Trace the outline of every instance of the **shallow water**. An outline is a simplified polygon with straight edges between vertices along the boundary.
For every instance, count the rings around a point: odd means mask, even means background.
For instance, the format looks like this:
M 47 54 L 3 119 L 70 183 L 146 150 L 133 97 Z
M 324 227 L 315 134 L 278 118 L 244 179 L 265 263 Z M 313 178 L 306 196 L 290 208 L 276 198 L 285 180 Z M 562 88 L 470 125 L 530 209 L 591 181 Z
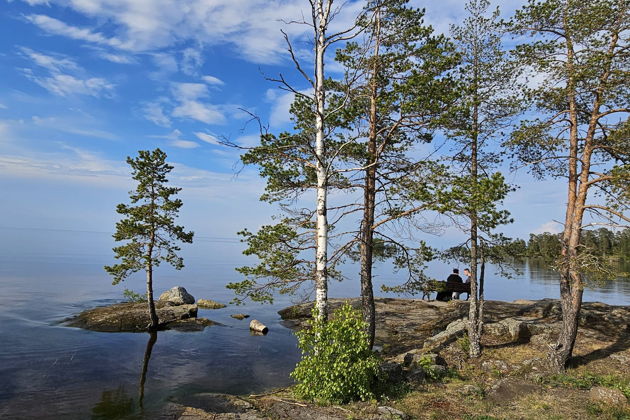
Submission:
M 142 370 L 150 334 L 100 333 L 65 327 L 60 322 L 84 309 L 119 301 L 124 287 L 142 292 L 142 275 L 128 280 L 125 285 L 113 287 L 102 266 L 113 262 L 111 234 L 107 233 L 18 229 L 0 229 L 2 240 L 0 244 L 0 418 L 111 418 L 138 413 Z M 146 411 L 158 410 L 170 398 L 194 392 L 253 393 L 292 383 L 288 375 L 299 358 L 293 333 L 281 325 L 277 310 L 292 303 L 288 297 L 280 297 L 274 305 L 249 304 L 243 307 L 230 306 L 219 310 L 199 310 L 199 315 L 221 323 L 202 332 L 188 333 L 169 331 L 160 332 L 152 349 L 145 377 L 143 404 Z M 155 288 L 157 293 L 176 285 L 183 285 L 197 298 L 209 298 L 227 303 L 233 296 L 223 285 L 239 279 L 233 268 L 247 261 L 240 253 L 242 245 L 236 239 L 197 237 L 194 245 L 184 250 L 186 268 L 180 272 L 165 267 L 156 273 Z M 522 273 L 508 280 L 488 269 L 486 299 L 536 299 L 559 296 L 557 275 L 534 262 L 520 266 Z M 628 305 L 630 301 L 630 281 L 616 281 L 585 291 L 585 300 Z M 270 332 L 265 336 L 251 336 L 248 329 L 249 320 L 238 321 L 228 315 L 244 311 L 269 326 Z M 331 296 L 357 296 L 360 290 L 356 282 L 331 283 Z M 375 287 L 401 280 L 386 265 L 376 269 Z M 445 278 L 451 267 L 443 264 L 433 264 L 428 273 L 437 278 Z

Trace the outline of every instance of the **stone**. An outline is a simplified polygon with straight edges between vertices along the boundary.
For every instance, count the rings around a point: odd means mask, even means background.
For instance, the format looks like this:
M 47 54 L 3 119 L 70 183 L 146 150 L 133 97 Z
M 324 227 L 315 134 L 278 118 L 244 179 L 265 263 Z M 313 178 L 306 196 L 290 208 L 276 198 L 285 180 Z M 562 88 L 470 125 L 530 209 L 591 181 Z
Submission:
M 187 292 L 185 288 L 180 286 L 176 286 L 161 294 L 158 300 L 164 302 L 168 302 L 173 305 L 195 304 L 195 298 Z
M 378 406 L 378 413 L 385 416 L 384 419 L 401 420 L 406 420 L 410 418 L 408 415 L 403 412 L 392 407 L 386 406 Z
M 403 377 L 403 369 L 401 365 L 397 363 L 393 362 L 385 362 L 380 365 L 380 370 L 383 377 L 387 382 L 394 383 L 398 383 L 402 381 Z
M 434 351 L 444 347 L 466 333 L 468 324 L 467 319 L 459 319 L 452 322 L 447 326 L 445 330 L 425 340 L 423 347 L 423 350 L 428 351 Z
M 516 378 L 506 378 L 499 381 L 493 386 L 488 394 L 488 399 L 495 404 L 505 403 L 535 392 L 540 391 L 540 387 L 522 379 Z
M 423 368 L 417 368 L 406 372 L 405 378 L 406 377 L 407 382 L 414 384 L 422 384 L 426 382 L 427 381 L 427 377 L 426 372 Z
M 236 319 L 241 320 L 248 318 L 249 318 L 250 315 L 244 314 L 240 314 L 241 313 L 237 314 L 232 314 L 231 317 Z
M 529 322 L 513 318 L 508 318 L 498 322 L 492 323 L 484 324 L 483 329 L 484 333 L 500 339 L 506 344 L 509 343 L 522 343 L 528 341 L 532 334 L 531 333 L 529 327 Z
M 168 329 L 184 332 L 192 332 L 203 331 L 207 327 L 220 324 L 205 318 L 189 318 L 183 320 L 175 321 L 169 324 L 168 325 Z
M 479 386 L 468 384 L 466 384 L 457 389 L 457 391 L 460 395 L 465 396 L 472 396 L 476 395 L 481 396 L 483 395 L 483 391 Z
M 213 300 L 205 299 L 199 299 L 197 300 L 197 304 L 200 308 L 207 309 L 219 309 L 224 308 L 227 306 L 224 304 L 220 303 Z
M 591 388 L 589 392 L 589 398 L 593 401 L 609 405 L 613 405 L 617 406 L 626 404 L 627 400 L 625 396 L 621 391 L 617 389 L 613 389 L 600 386 L 596 386 Z
M 89 309 L 66 321 L 66 325 L 95 331 L 108 332 L 133 332 L 146 331 L 151 322 L 148 307 L 146 302 L 141 302 L 137 303 L 123 303 Z M 160 328 L 168 328 L 169 324 L 179 320 L 195 318 L 197 314 L 197 305 L 182 305 L 172 306 L 169 302 L 161 301 L 157 301 L 155 305 L 159 321 Z

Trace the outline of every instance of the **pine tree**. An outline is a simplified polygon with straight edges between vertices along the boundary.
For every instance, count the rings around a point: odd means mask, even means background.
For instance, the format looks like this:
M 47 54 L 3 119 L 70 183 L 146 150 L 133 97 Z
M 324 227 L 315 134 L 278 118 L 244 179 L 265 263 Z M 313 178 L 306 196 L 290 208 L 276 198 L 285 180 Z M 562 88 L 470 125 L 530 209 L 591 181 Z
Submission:
M 347 111 L 349 116 L 354 113 L 353 123 L 357 132 L 357 139 L 353 147 L 345 149 L 345 159 L 356 161 L 359 168 L 352 176 L 353 183 L 363 189 L 363 202 L 355 208 L 362 214 L 357 236 L 359 253 L 362 306 L 371 346 L 375 335 L 375 309 L 372 279 L 372 270 L 376 247 L 380 246 L 402 266 L 417 265 L 410 271 L 415 279 L 419 275 L 417 261 L 426 259 L 425 247 L 416 245 L 415 250 L 383 229 L 396 222 L 410 221 L 421 212 L 431 207 L 431 181 L 433 166 L 431 162 L 413 153 L 418 144 L 430 142 L 438 120 L 454 99 L 453 83 L 447 74 L 458 61 L 452 46 L 444 36 L 434 34 L 432 26 L 424 24 L 424 11 L 409 6 L 409 0 L 375 0 L 369 2 L 357 24 L 361 29 L 361 38 L 351 42 L 342 50 L 337 51 L 337 61 L 345 67 L 345 80 L 353 80 L 351 102 Z
M 103 267 L 113 278 L 114 285 L 124 280 L 133 273 L 142 270 L 146 272 L 147 299 L 151 322 L 148 328 L 155 331 L 159 325 L 153 295 L 153 270 L 163 262 L 167 262 L 178 270 L 183 268 L 183 259 L 176 254 L 180 249 L 175 242 L 193 243 L 193 232 L 185 232 L 183 227 L 175 224 L 175 220 L 183 203 L 180 199 L 172 199 L 182 188 L 167 186 L 168 181 L 167 176 L 174 167 L 166 163 L 166 154 L 158 148 L 152 151 L 139 151 L 137 158 L 127 157 L 127 163 L 132 167 L 132 178 L 138 183 L 135 190 L 129 193 L 131 205 L 119 204 L 116 212 L 125 217 L 116 224 L 116 231 L 113 236 L 116 241 L 129 241 L 125 244 L 114 248 L 115 258 L 122 261 L 117 264 Z
M 567 190 L 566 213 L 561 239 L 562 249 L 557 265 L 560 276 L 562 327 L 558 340 L 548 356 L 555 370 L 563 370 L 571 357 L 576 338 L 585 279 L 603 268 L 601 262 L 582 245 L 582 231 L 591 226 L 584 218 L 593 217 L 610 226 L 617 227 L 630 222 L 630 125 L 629 116 L 630 55 L 628 34 L 630 30 L 630 3 L 626 0 L 530 0 L 510 22 L 512 31 L 519 35 L 528 35 L 530 42 L 518 45 L 514 53 L 522 67 L 531 69 L 539 81 L 525 92 L 537 117 L 524 120 L 511 139 L 510 144 L 521 161 L 530 165 L 536 175 L 566 179 Z
M 501 157 L 495 150 L 501 139 L 502 131 L 509 126 L 519 107 L 511 94 L 515 72 L 502 45 L 501 38 L 503 28 L 499 20 L 499 8 L 489 13 L 490 0 L 470 0 L 466 5 L 468 16 L 461 25 L 452 27 L 451 31 L 462 61 L 457 73 L 458 82 L 461 87 L 458 103 L 452 108 L 451 117 L 447 124 L 447 133 L 457 147 L 453 166 L 461 175 L 454 176 L 447 201 L 455 206 L 450 211 L 466 219 L 465 225 L 469 237 L 466 243 L 469 253 L 471 290 L 469 312 L 470 357 L 478 357 L 481 351 L 480 342 L 483 320 L 483 278 L 479 268 L 489 256 L 491 245 L 501 238 L 492 232 L 499 225 L 511 222 L 508 213 L 497 208 L 510 190 L 502 175 L 495 171 Z M 482 249 L 485 245 L 486 250 L 485 255 Z

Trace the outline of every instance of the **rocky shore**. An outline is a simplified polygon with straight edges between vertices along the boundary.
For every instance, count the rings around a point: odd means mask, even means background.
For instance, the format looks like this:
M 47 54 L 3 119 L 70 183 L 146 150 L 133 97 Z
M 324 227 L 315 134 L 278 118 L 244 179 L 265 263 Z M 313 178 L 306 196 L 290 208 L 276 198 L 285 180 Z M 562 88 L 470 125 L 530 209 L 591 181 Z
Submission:
M 503 302 L 486 301 L 482 356 L 476 360 L 468 358 L 466 344 L 466 317 L 469 305 L 466 301 L 430 302 L 418 300 L 381 298 L 376 300 L 377 324 L 377 345 L 385 361 L 383 368 L 392 380 L 399 381 L 405 392 L 379 403 L 355 403 L 342 406 L 322 407 L 293 399 L 290 390 L 278 390 L 264 395 L 232 396 L 217 394 L 198 394 L 170 402 L 162 418 L 197 419 L 371 419 L 375 420 L 421 418 L 441 419 L 584 418 L 611 419 L 630 418 L 630 307 L 591 303 L 584 303 L 580 320 L 580 328 L 572 367 L 563 375 L 553 375 L 546 368 L 546 353 L 559 331 L 561 311 L 557 300 Z M 279 312 L 286 327 L 301 328 L 310 317 L 311 303 L 289 307 Z M 331 305 L 333 310 L 347 300 L 358 309 L 359 299 L 333 299 Z

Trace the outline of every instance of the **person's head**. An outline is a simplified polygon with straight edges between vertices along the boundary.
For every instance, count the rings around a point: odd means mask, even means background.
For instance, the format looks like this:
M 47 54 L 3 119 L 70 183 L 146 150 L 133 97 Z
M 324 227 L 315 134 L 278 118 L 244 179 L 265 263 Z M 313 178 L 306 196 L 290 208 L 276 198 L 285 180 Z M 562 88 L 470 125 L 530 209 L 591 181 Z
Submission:
M 464 274 L 467 276 L 471 276 L 471 273 L 469 269 L 467 268 L 464 269 Z
M 454 274 L 458 274 L 459 273 L 459 269 L 458 268 L 454 268 L 453 271 Z

